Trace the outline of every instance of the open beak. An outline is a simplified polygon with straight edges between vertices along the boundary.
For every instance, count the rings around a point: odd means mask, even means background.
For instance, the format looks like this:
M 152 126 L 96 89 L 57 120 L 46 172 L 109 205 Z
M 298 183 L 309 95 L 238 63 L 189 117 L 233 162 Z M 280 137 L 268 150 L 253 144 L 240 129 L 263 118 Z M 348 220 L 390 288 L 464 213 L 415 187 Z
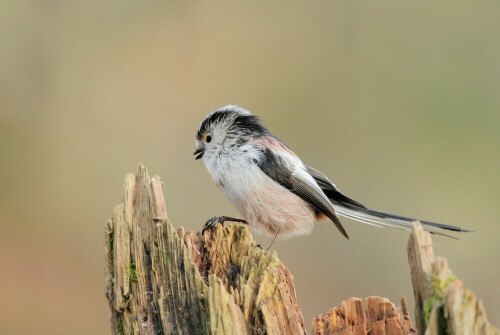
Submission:
M 203 149 L 198 148 L 194 151 L 193 155 L 199 155 L 197 156 L 196 156 L 195 160 L 197 160 L 203 157 L 204 151 Z

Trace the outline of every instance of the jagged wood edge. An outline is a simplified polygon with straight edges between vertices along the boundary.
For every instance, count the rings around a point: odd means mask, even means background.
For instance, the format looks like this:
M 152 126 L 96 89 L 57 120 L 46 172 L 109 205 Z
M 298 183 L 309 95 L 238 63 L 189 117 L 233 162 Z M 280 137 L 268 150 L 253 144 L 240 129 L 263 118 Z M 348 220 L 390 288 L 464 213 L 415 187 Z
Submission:
M 443 333 L 458 334 L 485 334 L 500 335 L 500 330 L 495 328 L 488 322 L 485 310 L 482 303 L 470 290 L 464 289 L 462 282 L 454 276 L 449 267 L 446 259 L 434 255 L 430 233 L 423 230 L 420 222 L 414 221 L 407 248 L 416 305 L 415 310 L 415 316 L 417 324 L 418 334 L 435 335 Z
M 191 259 L 182 241 L 173 228 L 167 217 L 161 182 L 159 177 L 149 178 L 146 168 L 141 165 L 136 175 L 127 175 L 125 179 L 125 197 L 123 202 L 116 206 L 113 218 L 107 223 L 105 240 L 108 281 L 107 295 L 111 311 L 112 334 L 155 334 L 159 333 L 170 334 L 185 334 L 189 333 L 212 334 L 209 315 L 210 305 L 210 293 L 207 286 L 202 280 L 197 267 Z M 231 318 L 224 320 L 231 327 Z M 237 317 L 235 322 L 242 322 Z
M 416 334 L 416 329 L 412 327 L 411 321 L 409 317 L 405 298 L 401 297 L 402 315 L 398 312 L 396 307 L 386 298 L 372 296 L 365 298 L 365 309 L 363 306 L 363 301 L 358 298 L 350 298 L 344 301 L 338 306 L 331 309 L 328 313 L 317 315 L 313 320 L 313 335 L 359 335 L 364 334 L 377 335 L 390 334 L 411 335 Z
M 302 315 L 297 304 L 291 275 L 274 254 L 266 253 L 256 247 L 246 227 L 238 225 L 215 229 L 214 236 L 209 235 L 208 243 L 197 233 L 185 233 L 182 228 L 176 233 L 168 219 L 160 177 L 149 178 L 146 168 L 141 165 L 136 175 L 128 174 L 125 179 L 125 200 L 116 206 L 113 218 L 107 222 L 105 236 L 106 270 L 108 280 L 107 295 L 111 311 L 112 334 L 151 333 L 217 333 L 222 331 L 235 334 L 257 333 L 264 330 L 270 333 L 305 333 Z M 222 268 L 232 268 L 222 260 L 234 262 L 232 266 L 241 267 L 241 276 L 235 278 L 239 283 L 232 282 L 230 277 L 224 276 Z M 206 271 L 211 266 L 222 278 L 211 275 Z M 207 264 L 208 257 L 218 266 Z M 232 243 L 226 243 L 232 237 Z

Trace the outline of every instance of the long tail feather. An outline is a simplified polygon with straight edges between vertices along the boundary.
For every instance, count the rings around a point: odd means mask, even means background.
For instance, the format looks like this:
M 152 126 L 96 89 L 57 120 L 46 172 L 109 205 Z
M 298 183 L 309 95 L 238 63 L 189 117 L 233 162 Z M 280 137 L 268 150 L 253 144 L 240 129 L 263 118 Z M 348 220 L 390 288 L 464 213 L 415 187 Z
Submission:
M 455 238 L 455 237 L 440 232 L 439 230 L 445 230 L 457 232 L 471 232 L 470 230 L 466 230 L 459 227 L 423 220 L 389 213 L 364 207 L 357 206 L 347 203 L 342 203 L 338 201 L 332 201 L 335 210 L 337 214 L 363 223 L 378 227 L 382 227 L 386 226 L 404 230 L 407 231 L 411 231 L 413 221 L 419 220 L 426 229 L 430 232 L 434 234 Z

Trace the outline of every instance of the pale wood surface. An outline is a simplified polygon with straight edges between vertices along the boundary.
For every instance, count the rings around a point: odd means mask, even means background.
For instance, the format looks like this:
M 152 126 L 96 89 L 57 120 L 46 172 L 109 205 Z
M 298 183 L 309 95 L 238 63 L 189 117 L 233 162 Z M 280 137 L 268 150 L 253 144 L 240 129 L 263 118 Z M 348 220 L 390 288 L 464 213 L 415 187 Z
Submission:
M 140 166 L 137 175 L 126 175 L 124 188 L 125 194 L 124 201 L 115 207 L 113 218 L 107 223 L 106 242 L 106 250 L 108 282 L 107 295 L 111 311 L 112 334 L 198 334 L 209 333 L 208 316 L 207 288 L 182 242 L 168 220 L 164 202 L 161 181 L 157 176 L 150 179 L 145 168 Z
M 320 314 L 313 319 L 313 335 L 363 335 L 416 334 L 416 330 L 412 326 L 409 316 L 404 296 L 401 301 L 402 307 L 402 314 L 400 314 L 395 306 L 388 299 L 379 297 L 369 297 L 365 299 L 365 309 L 361 299 L 357 298 L 351 298 L 344 301 L 338 306 L 332 309 L 325 315 Z
M 430 233 L 424 231 L 419 222 L 414 222 L 413 229 L 408 242 L 408 254 L 416 303 L 415 312 L 418 334 L 434 335 L 441 334 L 500 334 L 500 331 L 489 324 L 484 308 L 481 302 L 470 290 L 464 289 L 462 282 L 454 276 L 448 266 L 446 259 L 434 255 Z
M 105 245 L 107 285 L 106 295 L 109 303 L 112 334 L 306 334 L 304 322 L 297 300 L 292 275 L 280 261 L 275 252 L 267 252 L 257 247 L 247 227 L 241 224 L 219 225 L 202 236 L 199 231 L 187 232 L 182 228 L 175 230 L 168 219 L 162 183 L 158 176 L 150 178 L 144 166 L 139 166 L 138 173 L 126 175 L 124 186 L 124 200 L 115 207 L 113 217 L 106 224 Z M 408 245 L 408 253 L 416 301 L 416 320 L 419 334 L 500 334 L 488 322 L 482 303 L 452 275 L 445 259 L 434 256 L 430 235 L 423 231 L 419 223 L 415 223 Z M 401 301 L 401 312 L 385 298 L 369 297 L 364 300 L 353 298 L 347 299 L 327 313 L 318 315 L 313 321 L 313 334 L 355 335 L 414 334 L 405 299 Z M 335 285 L 323 289 L 343 290 Z
M 107 295 L 111 312 L 112 334 L 306 334 L 301 312 L 297 304 L 292 275 L 282 264 L 275 253 L 265 252 L 256 246 L 246 226 L 239 224 L 223 227 L 218 224 L 214 231 L 207 231 L 203 237 L 199 232 L 186 232 L 181 228 L 176 231 L 168 220 L 160 177 L 149 178 L 146 168 L 140 166 L 137 175 L 126 175 L 124 189 L 124 201 L 115 207 L 113 218 L 106 225 L 105 245 L 106 251 L 106 268 L 108 279 Z

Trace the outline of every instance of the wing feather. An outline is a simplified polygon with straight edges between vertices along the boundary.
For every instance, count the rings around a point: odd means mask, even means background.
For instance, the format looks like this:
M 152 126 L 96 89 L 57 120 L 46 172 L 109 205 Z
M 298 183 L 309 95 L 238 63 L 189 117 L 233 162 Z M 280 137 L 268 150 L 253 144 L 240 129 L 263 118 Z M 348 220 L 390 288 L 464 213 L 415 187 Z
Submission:
M 355 207 L 366 208 L 365 206 L 358 202 L 354 200 L 349 198 L 341 193 L 339 189 L 328 179 L 328 177 L 319 171 L 309 166 L 306 166 L 308 172 L 315 180 L 319 186 L 332 203 L 347 204 L 351 205 Z
M 319 212 L 324 213 L 327 217 L 331 219 L 343 236 L 350 239 L 335 213 L 333 206 L 325 194 L 312 176 L 306 170 L 289 160 L 297 157 L 289 158 L 291 152 L 289 149 L 285 150 L 280 150 L 280 145 L 274 145 L 271 150 L 269 144 L 261 148 L 262 154 L 261 159 L 257 163 L 260 168 L 266 175 L 304 200 Z M 266 139 L 268 142 L 273 140 Z M 274 141 L 278 141 L 276 138 Z

